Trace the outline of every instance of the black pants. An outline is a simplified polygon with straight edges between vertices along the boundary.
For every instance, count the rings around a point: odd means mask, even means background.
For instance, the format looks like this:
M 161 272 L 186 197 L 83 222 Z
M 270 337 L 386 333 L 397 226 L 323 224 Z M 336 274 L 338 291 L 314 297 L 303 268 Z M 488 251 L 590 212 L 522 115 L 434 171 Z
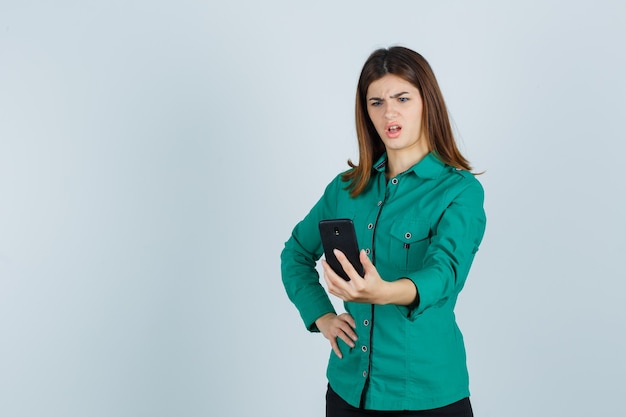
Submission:
M 326 417 L 364 417 L 368 416 L 407 417 L 473 417 L 473 414 L 469 398 L 465 398 L 454 403 L 440 408 L 416 411 L 381 411 L 365 410 L 353 407 L 347 403 L 333 391 L 329 384 L 326 396 Z

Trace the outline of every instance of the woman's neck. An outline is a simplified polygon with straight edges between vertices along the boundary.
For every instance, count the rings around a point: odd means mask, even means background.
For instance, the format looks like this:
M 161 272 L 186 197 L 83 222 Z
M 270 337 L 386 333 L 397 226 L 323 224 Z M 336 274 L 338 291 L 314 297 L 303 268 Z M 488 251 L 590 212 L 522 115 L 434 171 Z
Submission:
M 421 150 L 423 151 L 410 153 L 404 152 L 399 152 L 387 151 L 387 168 L 386 172 L 387 178 L 392 178 L 409 169 L 423 159 L 429 152 L 428 150 Z

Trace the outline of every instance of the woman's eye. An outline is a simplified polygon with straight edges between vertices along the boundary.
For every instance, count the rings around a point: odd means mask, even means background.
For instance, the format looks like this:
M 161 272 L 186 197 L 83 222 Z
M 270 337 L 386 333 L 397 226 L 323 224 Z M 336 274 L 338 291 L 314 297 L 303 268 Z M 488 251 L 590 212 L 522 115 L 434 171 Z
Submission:
M 372 101 L 371 104 L 374 107 L 380 106 L 382 103 L 379 101 Z
M 402 102 L 404 102 L 409 101 L 409 98 L 407 97 L 399 97 L 399 101 Z

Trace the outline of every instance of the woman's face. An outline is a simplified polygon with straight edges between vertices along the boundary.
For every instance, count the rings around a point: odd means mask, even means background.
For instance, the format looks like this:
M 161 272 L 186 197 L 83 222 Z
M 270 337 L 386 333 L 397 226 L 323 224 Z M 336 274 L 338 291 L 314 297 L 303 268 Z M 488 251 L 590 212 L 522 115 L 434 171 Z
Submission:
M 411 83 L 393 74 L 386 74 L 381 78 L 371 83 L 368 88 L 366 97 L 368 114 L 377 132 L 384 144 L 388 154 L 397 153 L 407 153 L 421 157 L 427 154 L 429 150 L 425 133 L 422 129 L 422 117 L 423 103 L 418 89 Z

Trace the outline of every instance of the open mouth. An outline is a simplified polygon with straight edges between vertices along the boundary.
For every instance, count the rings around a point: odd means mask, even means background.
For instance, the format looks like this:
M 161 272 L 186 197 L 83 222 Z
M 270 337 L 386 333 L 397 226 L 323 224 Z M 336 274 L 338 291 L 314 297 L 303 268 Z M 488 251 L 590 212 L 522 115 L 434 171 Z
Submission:
M 387 136 L 390 138 L 395 138 L 399 136 L 402 128 L 402 126 L 397 123 L 391 122 L 386 127 Z

